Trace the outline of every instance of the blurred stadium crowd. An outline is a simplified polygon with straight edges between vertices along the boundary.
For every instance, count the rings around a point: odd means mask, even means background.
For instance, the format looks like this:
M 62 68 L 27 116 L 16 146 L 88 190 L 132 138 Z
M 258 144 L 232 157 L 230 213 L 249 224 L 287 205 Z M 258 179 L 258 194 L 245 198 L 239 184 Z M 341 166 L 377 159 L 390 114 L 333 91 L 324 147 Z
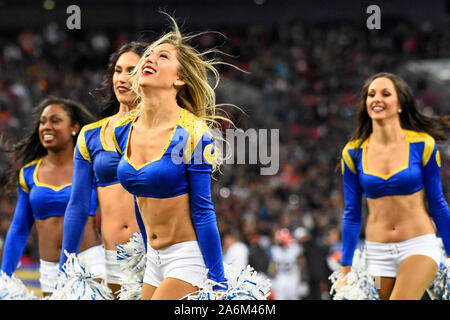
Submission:
M 245 115 L 232 111 L 237 127 L 246 130 L 250 128 L 280 129 L 279 161 L 280 169 L 276 175 L 260 175 L 260 165 L 225 165 L 213 185 L 213 196 L 226 257 L 233 250 L 240 251 L 242 259 L 274 280 L 280 272 L 291 272 L 299 274 L 295 299 L 328 299 L 329 283 L 327 279 L 339 261 L 340 239 L 340 223 L 344 206 L 339 162 L 340 152 L 355 127 L 355 115 L 361 86 L 370 75 L 380 71 L 396 72 L 403 63 L 410 60 L 450 58 L 450 24 L 442 25 L 397 21 L 391 26 L 384 24 L 382 30 L 369 30 L 364 26 L 341 22 L 322 24 L 295 22 L 282 22 L 271 27 L 249 25 L 245 27 L 220 26 L 213 29 L 226 35 L 228 40 L 216 33 L 204 34 L 194 40 L 200 50 L 216 46 L 231 56 L 224 56 L 225 61 L 233 63 L 250 73 L 243 73 L 227 67 L 221 68 L 223 81 L 236 84 L 242 89 L 238 103 L 230 99 L 226 88 L 218 88 L 218 102 L 236 103 L 246 111 Z M 100 85 L 109 55 L 123 43 L 141 37 L 138 32 L 112 32 L 69 31 L 50 23 L 41 30 L 23 31 L 0 35 L 0 130 L 8 140 L 17 141 L 23 134 L 33 107 L 48 94 L 70 98 L 81 103 L 98 115 L 100 103 L 94 89 Z M 407 79 L 423 112 L 449 114 L 450 103 L 437 94 L 423 78 L 413 82 Z M 7 169 L 13 160 L 3 153 L 0 157 L 0 249 L 12 218 L 15 206 L 15 198 L 6 196 L 2 189 L 6 180 Z M 443 159 L 442 178 L 447 201 L 450 196 L 450 151 L 446 143 L 441 151 Z M 277 261 L 274 249 L 280 246 L 297 246 L 290 261 Z M 32 260 L 38 257 L 36 235 L 32 234 L 24 256 Z M 256 92 L 255 99 L 245 95 L 247 89 Z M 279 235 L 284 227 L 290 231 Z M 281 294 L 274 289 L 274 298 Z

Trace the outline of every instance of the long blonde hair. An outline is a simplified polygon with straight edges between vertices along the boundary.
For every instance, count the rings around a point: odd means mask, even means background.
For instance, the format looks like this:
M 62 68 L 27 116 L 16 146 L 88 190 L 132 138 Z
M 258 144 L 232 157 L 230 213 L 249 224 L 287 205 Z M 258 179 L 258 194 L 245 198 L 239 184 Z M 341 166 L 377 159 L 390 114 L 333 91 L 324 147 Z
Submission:
M 206 124 L 209 129 L 218 129 L 221 127 L 218 120 L 223 120 L 235 127 L 234 123 L 229 119 L 217 114 L 223 106 L 232 106 L 237 108 L 242 111 L 240 108 L 232 104 L 216 104 L 216 97 L 215 90 L 219 84 L 220 80 L 220 75 L 215 65 L 221 64 L 230 66 L 244 72 L 246 72 L 236 66 L 216 59 L 205 59 L 206 55 L 217 53 L 225 54 L 217 49 L 210 49 L 204 52 L 200 52 L 187 43 L 192 39 L 205 33 L 199 33 L 192 35 L 182 35 L 175 19 L 165 12 L 161 12 L 171 20 L 172 26 L 172 30 L 166 33 L 148 46 L 132 73 L 132 85 L 131 89 L 136 93 L 137 98 L 137 108 L 132 111 L 136 116 L 140 111 L 142 100 L 142 89 L 138 83 L 139 79 L 138 75 L 145 62 L 146 56 L 158 46 L 165 43 L 170 44 L 176 49 L 179 66 L 177 72 L 186 84 L 177 92 L 176 99 L 179 106 L 189 111 Z M 214 155 L 213 171 L 216 171 L 225 160 L 222 150 L 218 149 L 216 144 Z M 216 142 L 219 140 L 226 143 L 228 142 L 216 134 L 211 134 Z M 212 87 L 208 81 L 208 72 L 213 75 L 214 83 Z

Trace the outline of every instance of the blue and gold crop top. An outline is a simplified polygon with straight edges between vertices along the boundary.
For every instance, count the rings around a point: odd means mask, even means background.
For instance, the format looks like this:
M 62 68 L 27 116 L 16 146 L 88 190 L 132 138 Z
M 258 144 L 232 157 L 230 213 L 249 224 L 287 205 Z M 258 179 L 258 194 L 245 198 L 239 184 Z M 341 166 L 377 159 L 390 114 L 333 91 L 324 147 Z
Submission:
M 38 171 L 43 159 L 44 158 L 40 158 L 29 163 L 22 167 L 19 174 L 18 197 L 14 217 L 6 238 L 4 253 L 2 261 L 2 270 L 9 275 L 13 273 L 25 248 L 30 231 L 35 220 L 43 219 L 56 216 L 64 216 L 66 208 L 70 198 L 72 184 L 67 184 L 60 186 L 54 186 L 40 182 L 38 179 Z M 97 207 L 97 194 L 95 188 L 89 189 L 90 202 L 89 215 L 95 215 Z
M 72 187 L 71 183 L 60 186 L 54 186 L 38 181 L 38 174 L 39 168 L 42 162 L 43 158 L 40 158 L 29 163 L 22 167 L 19 174 L 19 188 L 23 191 L 28 194 L 28 200 L 30 204 L 34 220 L 43 219 L 53 216 L 64 216 L 67 205 L 69 201 Z M 91 215 L 95 215 L 98 203 L 97 202 L 97 194 L 95 188 L 90 188 L 91 202 L 89 213 Z
M 66 211 L 64 223 L 63 240 L 60 261 L 61 268 L 67 258 L 63 251 L 77 254 L 88 218 L 89 198 L 86 190 L 92 187 L 102 187 L 118 183 L 116 171 L 120 158 L 113 148 L 109 148 L 106 144 L 104 138 L 105 129 L 111 117 L 108 117 L 96 122 L 83 126 L 79 134 L 75 148 L 74 155 L 73 182 L 73 190 Z
M 424 188 L 428 203 L 429 211 L 443 240 L 447 254 L 450 254 L 450 214 L 448 206 L 443 194 L 440 173 L 440 155 L 434 140 L 431 136 L 425 133 L 408 130 L 403 130 L 407 141 L 405 162 L 401 168 L 389 174 L 384 175 L 369 171 L 366 166 L 366 152 L 368 139 L 362 142 L 360 140 L 350 141 L 342 151 L 341 165 L 343 177 L 345 205 L 342 229 L 342 240 L 343 244 L 341 265 L 351 265 L 354 251 L 358 241 L 362 223 L 361 210 L 361 200 L 363 192 L 367 198 L 377 198 L 395 195 L 410 195 Z
M 109 147 L 106 143 L 104 138 L 105 134 L 105 129 L 111 117 L 108 117 L 101 120 L 83 127 L 78 138 L 74 156 L 75 160 L 84 160 L 91 163 L 96 185 L 100 187 L 118 183 L 117 172 L 117 166 L 120 160 L 120 155 L 118 155 L 114 147 Z
M 84 126 L 83 126 L 78 137 L 74 155 L 73 184 L 73 190 L 66 211 L 64 225 L 63 241 L 60 262 L 61 268 L 67 258 L 63 251 L 70 253 L 78 252 L 85 226 L 88 218 L 89 198 L 86 190 L 92 186 L 97 187 L 103 187 L 119 183 L 117 176 L 117 167 L 121 157 L 116 151 L 114 147 L 109 147 L 105 141 L 105 129 L 112 116 Z M 143 235 L 143 225 L 138 212 L 135 211 L 137 220 Z
M 206 124 L 190 112 L 181 108 L 177 122 L 174 126 L 172 133 L 163 150 L 159 156 L 147 163 L 138 166 L 129 159 L 128 148 L 132 134 L 133 123 L 138 118 L 130 116 L 120 119 L 114 130 L 113 139 L 117 150 L 122 156 L 118 168 L 118 178 L 124 188 L 137 197 L 169 198 L 188 193 L 190 194 L 191 214 L 193 224 L 202 253 L 211 279 L 218 282 L 225 281 L 223 263 L 219 232 L 218 232 L 214 206 L 211 199 L 211 177 L 213 165 L 214 151 L 213 139 Z
M 121 184 L 131 193 L 137 196 L 160 198 L 168 198 L 177 196 L 189 192 L 189 186 L 187 175 L 188 171 L 202 172 L 211 175 L 212 171 L 212 160 L 214 152 L 212 136 L 208 131 L 208 127 L 201 121 L 195 121 L 194 115 L 182 108 L 178 120 L 161 154 L 155 159 L 142 165 L 136 165 L 128 158 L 127 149 L 134 119 L 130 118 L 124 120 L 115 127 L 113 138 L 118 152 L 123 155 L 118 166 L 118 176 Z

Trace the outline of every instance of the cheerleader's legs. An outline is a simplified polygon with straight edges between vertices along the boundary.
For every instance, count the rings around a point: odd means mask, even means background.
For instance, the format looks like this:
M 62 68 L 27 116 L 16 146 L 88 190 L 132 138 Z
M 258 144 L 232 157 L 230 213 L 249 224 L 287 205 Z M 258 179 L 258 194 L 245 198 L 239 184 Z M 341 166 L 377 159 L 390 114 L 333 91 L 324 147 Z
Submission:
M 149 245 L 147 247 L 147 262 L 143 281 L 142 296 L 142 300 L 175 300 L 180 299 L 190 293 L 197 291 L 199 286 L 205 282 L 207 278 L 207 270 L 205 265 L 203 256 L 197 241 L 188 241 L 177 243 L 165 248 L 156 250 Z
M 430 286 L 435 277 L 438 270 L 438 267 L 435 261 L 430 257 L 423 255 L 412 255 L 404 260 L 400 263 L 395 284 L 389 299 L 392 300 L 420 300 L 428 287 Z
M 142 295 L 141 299 L 144 300 L 151 300 L 153 296 L 153 295 L 157 288 L 156 287 L 144 282 L 143 281 L 142 291 Z
M 427 234 L 400 242 L 390 243 L 381 243 L 366 241 L 366 254 L 368 266 L 368 272 L 374 277 L 376 286 L 379 290 L 380 298 L 384 300 L 391 299 L 403 299 L 407 300 L 420 299 L 435 277 L 438 269 L 441 253 L 439 244 L 434 234 Z
M 176 300 L 198 290 L 198 287 L 195 287 L 191 284 L 182 280 L 177 279 L 173 278 L 165 278 L 160 284 L 157 288 L 153 286 L 143 282 L 142 300 Z
M 381 299 L 384 300 L 389 300 L 389 298 L 392 292 L 395 282 L 396 278 L 386 277 L 375 277 L 374 281 L 375 279 L 376 286 L 379 290 L 378 292 Z

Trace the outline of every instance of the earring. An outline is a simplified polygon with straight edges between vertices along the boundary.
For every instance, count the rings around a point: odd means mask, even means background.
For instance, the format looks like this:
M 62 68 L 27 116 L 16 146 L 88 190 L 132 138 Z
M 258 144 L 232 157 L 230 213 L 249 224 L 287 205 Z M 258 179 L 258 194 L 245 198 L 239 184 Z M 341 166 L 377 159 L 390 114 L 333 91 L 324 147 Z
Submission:
M 179 84 L 178 85 L 178 81 L 177 79 L 174 83 L 174 86 L 178 86 Z
M 76 136 L 77 132 L 76 131 L 72 131 L 71 135 L 72 133 L 72 136 Z
M 402 109 L 398 109 L 398 113 L 401 113 L 402 111 Z

